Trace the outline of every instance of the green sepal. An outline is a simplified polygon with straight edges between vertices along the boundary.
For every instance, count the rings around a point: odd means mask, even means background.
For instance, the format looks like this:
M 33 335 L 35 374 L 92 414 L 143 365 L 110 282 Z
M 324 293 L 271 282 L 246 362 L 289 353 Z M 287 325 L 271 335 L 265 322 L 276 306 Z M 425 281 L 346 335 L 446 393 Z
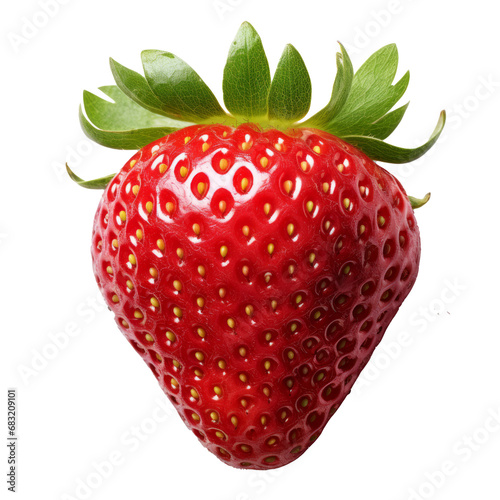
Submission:
M 408 196 L 409 202 L 410 200 L 411 205 L 414 210 L 420 208 L 426 204 L 430 199 L 432 193 L 428 193 L 421 199 L 410 196 Z
M 351 89 L 354 72 L 351 60 L 343 45 L 339 43 L 341 51 L 336 54 L 337 73 L 335 78 L 330 101 L 323 109 L 304 122 L 303 126 L 311 126 L 316 128 L 325 129 L 328 125 L 341 111 L 347 100 Z
M 144 70 L 147 82 L 152 91 L 162 103 L 164 111 L 174 119 L 197 123 L 213 123 L 215 118 L 219 121 L 223 121 L 229 117 L 221 107 L 213 93 L 197 73 L 186 62 L 169 52 L 154 50 L 144 50 L 141 55 Z
M 117 85 L 124 94 L 135 102 L 141 107 L 146 109 L 152 113 L 165 116 L 171 118 L 164 105 L 152 91 L 147 82 L 145 77 L 134 71 L 129 69 L 110 58 L 110 67 L 114 78 Z M 184 128 L 192 123 L 172 119 L 172 127 Z
M 75 183 L 82 187 L 89 189 L 105 189 L 109 183 L 117 174 L 112 174 L 108 176 L 88 181 L 84 181 L 73 172 L 70 168 L 66 162 L 66 169 L 69 176 Z
M 342 137 L 343 140 L 356 147 L 362 151 L 373 160 L 397 164 L 405 163 L 413 161 L 419 158 L 429 150 L 437 141 L 442 131 L 446 121 L 446 112 L 442 111 L 435 129 L 427 142 L 418 148 L 409 149 L 397 147 L 386 143 L 379 139 L 371 137 L 361 136 L 350 136 Z
M 312 89 L 310 77 L 304 62 L 297 50 L 289 43 L 285 48 L 279 62 L 271 84 L 268 103 L 269 109 L 269 121 L 290 122 L 292 123 L 301 119 L 306 115 L 310 108 Z
M 238 117 L 242 117 L 245 121 L 249 121 L 267 116 L 268 108 L 268 96 L 271 83 L 271 79 L 268 61 L 260 37 L 250 23 L 244 22 L 241 26 L 230 48 L 226 64 L 224 69 L 223 86 L 224 103 L 229 112 Z

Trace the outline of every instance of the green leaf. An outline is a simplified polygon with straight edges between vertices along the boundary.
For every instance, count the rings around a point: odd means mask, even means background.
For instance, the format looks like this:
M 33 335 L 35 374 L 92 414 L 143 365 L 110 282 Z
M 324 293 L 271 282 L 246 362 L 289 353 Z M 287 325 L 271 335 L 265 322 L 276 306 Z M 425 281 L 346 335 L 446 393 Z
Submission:
M 72 171 L 66 162 L 66 169 L 69 176 L 72 180 L 80 186 L 89 189 L 105 189 L 109 183 L 115 176 L 117 174 L 112 174 L 108 176 L 88 181 L 83 180 L 75 174 Z
M 124 94 L 135 102 L 140 106 L 148 110 L 153 113 L 165 116 L 169 116 L 163 104 L 152 91 L 147 82 L 145 77 L 134 71 L 129 69 L 110 58 L 110 65 L 113 76 L 117 85 Z M 172 126 L 177 126 L 181 128 L 186 126 L 190 123 L 172 120 Z
M 371 137 L 352 135 L 354 136 L 343 136 L 342 139 L 356 147 L 362 151 L 373 160 L 397 164 L 410 162 L 419 158 L 429 150 L 435 143 L 438 139 L 444 127 L 446 119 L 446 112 L 442 111 L 436 127 L 429 140 L 420 147 L 412 149 L 407 149 L 394 146 L 386 143 L 379 139 Z
M 152 91 L 162 103 L 164 111 L 175 119 L 200 123 L 213 121 L 215 117 L 220 121 L 228 117 L 217 101 L 213 93 L 194 70 L 182 60 L 171 53 L 157 50 L 147 50 L 142 52 L 141 56 L 147 82 Z
M 88 91 L 84 91 L 83 100 L 85 111 L 90 121 L 99 128 L 103 129 L 116 131 L 140 128 L 159 127 L 182 128 L 185 124 L 153 113 L 142 107 L 130 99 L 116 86 L 103 86 L 98 89 L 111 98 L 114 102 L 109 101 L 95 95 Z
M 305 126 L 310 126 L 318 128 L 324 128 L 336 117 L 346 103 L 351 89 L 353 77 L 353 70 L 352 63 L 343 45 L 339 43 L 341 50 L 336 56 L 337 71 L 330 100 L 326 106 L 303 124 Z
M 391 135 L 392 133 L 397 127 L 401 121 L 410 103 L 406 103 L 406 104 L 388 113 L 368 127 L 366 135 L 380 139 L 384 139 Z
M 80 106 L 79 112 L 80 124 L 85 134 L 91 139 L 97 143 L 104 146 L 116 149 L 120 149 L 135 150 L 140 149 L 146 145 L 177 130 L 176 128 L 164 127 L 159 127 L 139 129 L 123 130 L 103 130 L 95 127 L 85 116 Z
M 427 193 L 424 197 L 424 198 L 419 199 L 411 196 L 408 196 L 411 205 L 414 210 L 420 208 L 426 204 L 430 199 L 431 195 L 431 193 Z
M 251 24 L 245 21 L 240 28 L 230 48 L 228 58 L 224 70 L 223 85 L 224 103 L 229 112 L 236 116 L 240 116 L 247 120 L 267 116 L 267 102 L 271 80 L 269 66 L 261 40 L 259 36 Z
M 312 90 L 309 74 L 302 58 L 298 52 L 293 46 L 289 44 L 285 48 L 272 81 L 270 90 L 268 103 L 269 107 L 269 119 L 284 122 L 291 122 L 298 121 L 306 115 L 310 107 Z

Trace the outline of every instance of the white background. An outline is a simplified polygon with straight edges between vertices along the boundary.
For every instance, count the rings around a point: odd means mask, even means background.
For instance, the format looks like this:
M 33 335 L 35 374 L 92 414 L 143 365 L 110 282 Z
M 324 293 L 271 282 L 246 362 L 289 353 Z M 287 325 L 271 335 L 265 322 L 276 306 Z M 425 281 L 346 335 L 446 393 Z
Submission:
M 2 66 L 0 123 L 2 128 L 0 214 L 2 415 L 6 415 L 6 387 L 18 388 L 18 499 L 28 500 L 172 498 L 219 500 L 333 498 L 345 500 L 500 499 L 499 227 L 498 223 L 500 82 L 498 13 L 491 0 L 469 2 L 420 0 L 335 1 L 255 0 L 142 1 L 52 0 L 51 16 L 43 15 L 42 0 L 3 2 L 0 13 Z M 412 147 L 431 133 L 441 108 L 448 110 L 448 124 L 440 141 L 423 160 L 405 167 L 390 167 L 414 197 L 432 191 L 432 201 L 417 213 L 423 244 L 420 277 L 358 383 L 316 444 L 295 463 L 273 472 L 238 471 L 223 464 L 204 449 L 175 414 L 145 364 L 118 332 L 111 314 L 101 306 L 91 269 L 90 232 L 100 193 L 80 189 L 67 179 L 62 168 L 67 160 L 82 177 L 91 178 L 117 171 L 130 155 L 91 144 L 80 130 L 77 114 L 83 88 L 93 91 L 99 86 L 112 83 L 108 56 L 139 71 L 141 49 L 163 49 L 175 52 L 194 67 L 220 98 L 222 70 L 230 43 L 242 21 L 250 21 L 261 35 L 273 71 L 285 43 L 292 42 L 306 60 L 313 82 L 313 112 L 328 100 L 335 71 L 334 58 L 338 39 L 348 47 L 355 69 L 380 46 L 396 41 L 400 55 L 400 76 L 410 67 L 409 111 L 390 142 Z M 2 479 L 7 469 L 7 447 L 0 454 Z M 0 417 L 0 435 L 6 435 L 6 417 Z

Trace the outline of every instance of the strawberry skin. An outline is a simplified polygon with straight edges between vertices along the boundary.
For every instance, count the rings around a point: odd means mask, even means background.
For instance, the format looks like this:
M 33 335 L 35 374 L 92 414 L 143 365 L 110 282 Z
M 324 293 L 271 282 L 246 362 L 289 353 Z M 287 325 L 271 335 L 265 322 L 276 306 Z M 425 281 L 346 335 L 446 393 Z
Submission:
M 283 466 L 301 455 L 319 435 L 350 390 L 415 281 L 419 266 L 420 236 L 410 203 L 399 181 L 357 149 L 327 132 L 306 128 L 281 131 L 246 124 L 235 128 L 221 125 L 190 126 L 154 142 L 140 149 L 107 186 L 95 216 L 92 246 L 94 272 L 100 288 L 124 335 L 146 362 L 185 423 L 213 454 L 237 468 L 268 469 Z

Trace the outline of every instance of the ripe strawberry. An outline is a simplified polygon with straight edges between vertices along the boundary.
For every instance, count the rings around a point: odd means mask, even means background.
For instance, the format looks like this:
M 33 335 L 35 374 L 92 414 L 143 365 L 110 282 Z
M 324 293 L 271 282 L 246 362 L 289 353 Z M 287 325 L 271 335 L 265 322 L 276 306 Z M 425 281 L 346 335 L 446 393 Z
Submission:
M 409 199 L 399 182 L 372 159 L 400 162 L 418 158 L 435 143 L 444 124 L 444 114 L 429 142 L 413 151 L 397 148 L 382 142 L 400 122 L 406 106 L 389 112 L 407 87 L 407 76 L 392 87 L 398 57 L 394 45 L 381 49 L 353 76 L 351 63 L 343 47 L 337 59 L 338 71 L 330 104 L 304 123 L 295 125 L 310 109 L 310 81 L 300 55 L 288 45 L 272 82 L 260 39 L 251 26 L 244 23 L 231 49 L 224 76 L 224 98 L 231 115 L 226 114 L 195 72 L 172 54 L 153 51 L 142 53 L 146 78 L 111 61 L 118 87 L 102 88 L 116 102 L 112 104 L 86 92 L 84 99 L 90 121 L 81 113 L 82 126 L 89 136 L 110 147 L 141 148 L 116 176 L 86 182 L 69 173 L 83 187 L 106 187 L 94 221 L 92 252 L 96 280 L 122 331 L 153 372 L 185 423 L 208 449 L 225 462 L 239 468 L 268 469 L 285 465 L 301 455 L 314 441 L 345 398 L 417 278 L 421 241 L 412 208 L 427 200 Z M 147 127 L 127 130 L 125 122 Z

